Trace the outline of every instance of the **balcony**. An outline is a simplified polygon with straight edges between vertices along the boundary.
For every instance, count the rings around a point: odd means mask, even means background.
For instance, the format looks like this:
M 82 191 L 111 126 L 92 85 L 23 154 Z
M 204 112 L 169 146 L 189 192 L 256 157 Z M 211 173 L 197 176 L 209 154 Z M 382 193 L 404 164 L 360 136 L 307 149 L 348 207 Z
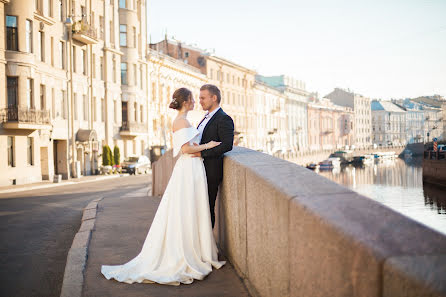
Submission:
M 143 135 L 147 134 L 147 124 L 145 123 L 123 121 L 121 126 L 120 129 L 120 135 L 122 136 L 135 137 L 139 135 Z
M 73 38 L 74 39 L 82 43 L 87 44 L 95 44 L 98 42 L 97 31 L 93 26 L 89 24 L 85 21 L 81 20 L 74 23 L 72 28 Z
M 28 130 L 51 129 L 50 114 L 48 110 L 40 110 L 32 109 L 25 107 L 13 106 L 8 107 L 0 110 L 0 124 L 1 122 L 4 129 L 24 129 Z

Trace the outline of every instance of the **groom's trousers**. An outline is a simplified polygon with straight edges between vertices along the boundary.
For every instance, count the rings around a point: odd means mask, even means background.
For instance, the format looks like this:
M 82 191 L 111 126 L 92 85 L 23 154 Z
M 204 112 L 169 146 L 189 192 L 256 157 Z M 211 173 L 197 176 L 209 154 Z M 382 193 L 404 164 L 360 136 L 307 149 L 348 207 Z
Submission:
M 214 228 L 215 223 L 215 204 L 219 186 L 223 178 L 223 162 L 222 158 L 211 158 L 209 159 L 205 159 L 204 162 L 206 173 L 208 188 L 209 201 L 211 221 Z
M 214 228 L 215 222 L 215 204 L 218 191 L 219 183 L 211 182 L 208 181 L 208 189 L 209 201 L 211 220 L 212 224 L 212 228 Z

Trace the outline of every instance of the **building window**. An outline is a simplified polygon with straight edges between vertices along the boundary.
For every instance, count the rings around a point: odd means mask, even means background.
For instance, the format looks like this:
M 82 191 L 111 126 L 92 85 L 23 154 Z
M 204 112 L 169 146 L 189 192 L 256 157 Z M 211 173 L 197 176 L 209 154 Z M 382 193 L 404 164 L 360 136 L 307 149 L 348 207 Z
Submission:
M 88 99 L 86 95 L 83 95 L 83 119 L 84 121 L 88 121 L 89 110 L 88 105 L 89 107 L 88 100 Z
M 100 58 L 100 79 L 103 80 L 104 80 L 104 58 L 102 55 Z
M 133 47 L 136 48 L 137 46 L 137 40 L 136 27 L 133 26 L 132 30 L 133 32 Z
M 53 0 L 49 0 L 49 16 L 52 17 L 53 17 Z
M 144 106 L 142 105 L 140 105 L 140 122 L 145 122 L 144 117 Z
M 62 117 L 63 119 L 67 119 L 67 104 L 66 91 L 62 90 L 61 93 L 62 98 L 61 102 L 62 106 L 61 105 Z
M 74 93 L 73 104 L 74 102 L 74 119 L 77 120 L 78 120 L 78 110 L 77 99 L 77 95 L 78 94 Z
M 53 120 L 56 116 L 56 105 L 55 94 L 55 90 L 56 89 L 52 88 L 52 92 L 51 96 L 52 100 L 52 109 L 51 107 L 52 115 Z
M 60 63 L 60 67 L 61 69 L 65 69 L 65 60 L 65 43 L 62 41 L 60 41 L 59 44 L 59 51 Z
M 143 83 L 143 65 L 140 65 L 140 82 L 139 80 L 140 84 L 140 88 L 143 89 L 144 84 Z
M 40 108 L 41 110 L 45 110 L 46 105 L 45 102 L 45 96 L 46 98 L 45 90 L 46 92 L 45 87 L 45 85 L 41 84 L 40 87 Z
M 127 46 L 127 26 L 125 25 L 120 25 L 120 46 L 124 46 L 123 47 Z
M 39 30 L 38 37 L 39 49 L 40 57 L 40 61 L 45 62 L 45 46 L 44 41 L 45 43 L 44 36 L 44 32 L 40 31 Z
M 33 32 L 33 28 L 32 21 L 30 20 L 26 20 L 26 50 L 28 53 L 32 53 L 33 52 L 33 48 L 32 45 L 33 44 L 32 40 Z
M 113 21 L 110 21 L 110 42 L 113 46 L 114 44 L 114 34 Z
M 104 18 L 103 16 L 99 16 L 100 33 L 100 37 L 103 41 L 105 39 L 104 24 L 105 24 L 104 22 Z
M 101 121 L 104 122 L 105 122 L 105 101 L 103 97 L 101 100 Z
M 51 50 L 50 55 L 51 53 L 51 65 L 54 66 L 54 37 L 51 37 L 51 42 L 50 47 L 51 45 Z
M 87 75 L 87 57 L 86 50 L 83 49 L 81 52 L 82 53 L 82 57 L 80 58 L 82 58 L 83 72 L 84 75 Z
M 133 69 L 134 75 L 133 80 L 134 78 L 133 85 L 137 86 L 135 85 L 139 84 L 137 83 L 138 79 L 137 72 L 137 64 L 133 64 Z
M 94 53 L 92 56 L 92 68 L 93 74 L 92 72 L 93 78 L 96 78 L 96 56 Z
M 15 153 L 14 155 L 15 148 L 14 137 L 12 136 L 8 136 L 7 138 L 7 142 L 8 160 L 8 166 L 15 167 Z
M 18 98 L 18 78 L 16 77 L 9 77 L 8 75 L 7 80 L 7 91 L 8 107 L 15 106 L 17 106 Z
M 114 58 L 113 63 L 113 82 L 116 83 L 116 61 Z
M 121 84 L 126 85 L 128 84 L 127 79 L 127 63 L 121 63 Z
M 92 109 L 93 119 L 94 122 L 98 121 L 97 120 L 97 99 L 95 96 L 93 99 Z
M 73 44 L 72 49 L 72 58 L 73 72 L 77 72 L 77 65 L 76 52 L 76 48 Z
M 27 101 L 27 107 L 30 108 L 34 108 L 34 102 L 33 85 L 33 79 L 28 78 L 27 81 Z
M 126 0 L 119 0 L 119 8 L 126 8 Z
M 118 122 L 118 118 L 117 120 L 118 117 L 117 112 L 118 112 L 118 108 L 117 104 L 118 104 L 116 100 L 115 101 L 114 99 L 113 104 L 114 112 L 113 110 L 114 116 L 114 122 L 116 123 Z
M 60 21 L 63 22 L 65 21 L 64 14 L 64 9 L 63 0 L 59 0 L 59 13 Z
M 134 106 L 134 121 L 137 122 L 138 122 L 137 116 L 138 112 L 138 105 L 135 101 Z
M 28 165 L 34 165 L 33 158 L 33 138 L 31 137 L 27 137 L 27 161 Z
M 7 15 L 6 18 L 7 41 L 7 50 L 18 51 L 18 38 L 17 21 L 17 17 L 15 16 L 11 16 Z
M 35 0 L 35 2 L 36 8 L 35 6 L 36 11 L 40 14 L 43 14 L 43 5 L 42 1 L 44 0 Z

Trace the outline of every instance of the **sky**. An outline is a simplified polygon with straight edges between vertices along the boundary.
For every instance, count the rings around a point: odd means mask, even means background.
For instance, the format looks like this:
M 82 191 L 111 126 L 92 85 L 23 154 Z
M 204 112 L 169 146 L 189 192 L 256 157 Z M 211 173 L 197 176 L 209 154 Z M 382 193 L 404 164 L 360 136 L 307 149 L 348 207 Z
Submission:
M 446 0 L 273 0 L 206 0 L 147 0 L 148 33 L 152 42 L 159 42 L 166 35 L 187 44 L 193 44 L 202 49 L 214 50 L 216 55 L 257 71 L 261 75 L 268 76 L 285 74 L 306 82 L 307 90 L 324 96 L 338 86 L 374 99 L 404 98 L 438 94 L 446 97 Z

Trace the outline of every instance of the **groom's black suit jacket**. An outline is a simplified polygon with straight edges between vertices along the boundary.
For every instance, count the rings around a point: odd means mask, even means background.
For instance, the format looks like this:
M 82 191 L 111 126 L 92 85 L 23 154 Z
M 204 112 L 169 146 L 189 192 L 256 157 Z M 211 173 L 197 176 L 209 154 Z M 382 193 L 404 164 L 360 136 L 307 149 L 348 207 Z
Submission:
M 204 128 L 200 144 L 204 144 L 210 141 L 214 141 L 221 142 L 221 144 L 211 149 L 201 151 L 206 171 L 208 183 L 216 183 L 217 185 L 222 181 L 223 175 L 223 154 L 228 151 L 232 150 L 234 135 L 234 124 L 232 118 L 229 116 L 220 108 L 212 117 Z

